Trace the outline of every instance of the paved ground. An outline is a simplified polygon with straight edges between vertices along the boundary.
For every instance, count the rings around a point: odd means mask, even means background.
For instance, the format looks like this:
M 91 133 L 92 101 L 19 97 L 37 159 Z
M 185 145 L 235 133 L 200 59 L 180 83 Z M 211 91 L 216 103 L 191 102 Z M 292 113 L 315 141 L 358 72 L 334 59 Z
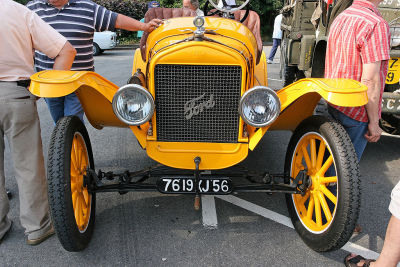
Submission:
M 12 169 L 12 163 L 6 150 L 6 184 L 14 193 L 9 216 L 14 222 L 13 230 L 8 237 L 0 246 L 0 265 L 35 266 L 233 266 L 342 266 L 343 257 L 349 252 L 344 249 L 329 253 L 317 253 L 306 247 L 294 230 L 290 228 L 284 196 L 280 194 L 242 194 L 220 198 L 205 198 L 203 204 L 206 208 L 202 211 L 193 210 L 193 196 L 170 195 L 166 196 L 158 193 L 130 193 L 123 195 L 116 193 L 104 193 L 98 195 L 96 218 L 96 227 L 93 238 L 87 249 L 78 253 L 70 253 L 63 250 L 56 236 L 51 238 L 40 246 L 32 247 L 25 245 L 23 231 L 18 218 L 18 192 Z M 353 251 L 358 245 L 366 254 L 374 255 L 373 251 L 379 252 L 382 247 L 386 227 L 390 214 L 387 209 L 390 199 L 390 192 L 394 184 L 399 180 L 400 162 L 399 137 L 385 135 L 378 144 L 370 144 L 367 148 L 361 164 L 362 182 L 362 207 L 359 221 L 363 228 L 363 232 L 349 240 L 354 244 L 345 248 Z M 99 131 L 87 125 L 93 148 L 96 167 L 105 170 L 119 170 L 123 169 L 138 170 L 155 164 L 139 147 L 130 130 L 109 128 Z M 243 163 L 246 167 L 264 170 L 274 173 L 282 172 L 286 148 L 291 133 L 283 132 L 271 132 L 266 135 L 258 146 Z M 107 51 L 101 56 L 96 57 L 96 71 L 121 87 L 129 79 L 134 51 L 124 50 Z M 46 152 L 53 125 L 44 102 L 40 99 L 38 106 L 41 122 L 44 147 Z M 279 64 L 269 64 L 270 87 L 280 89 Z M 218 222 L 218 229 L 207 229 L 202 223 L 214 223 Z M 277 54 L 275 62 L 280 58 Z M 216 209 L 216 217 L 212 215 Z

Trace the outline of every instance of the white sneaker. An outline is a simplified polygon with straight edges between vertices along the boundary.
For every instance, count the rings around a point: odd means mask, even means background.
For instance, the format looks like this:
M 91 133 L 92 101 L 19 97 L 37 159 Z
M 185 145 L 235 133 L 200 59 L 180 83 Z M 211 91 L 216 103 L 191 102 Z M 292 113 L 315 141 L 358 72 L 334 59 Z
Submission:
M 33 246 L 37 245 L 41 243 L 50 237 L 55 234 L 55 231 L 53 226 L 51 224 L 51 228 L 45 232 L 45 233 L 38 237 L 33 239 L 29 238 L 29 236 L 27 237 L 26 242 L 28 245 L 32 245 Z
M 267 62 L 267 64 L 272 64 L 274 62 L 268 59 Z

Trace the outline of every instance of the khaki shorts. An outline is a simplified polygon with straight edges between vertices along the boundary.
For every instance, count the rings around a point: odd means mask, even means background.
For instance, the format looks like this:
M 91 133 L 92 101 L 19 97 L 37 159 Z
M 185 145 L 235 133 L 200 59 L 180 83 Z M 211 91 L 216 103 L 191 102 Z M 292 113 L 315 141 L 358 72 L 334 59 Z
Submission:
M 400 181 L 399 181 L 392 191 L 391 196 L 391 201 L 389 207 L 389 209 L 393 216 L 400 220 Z

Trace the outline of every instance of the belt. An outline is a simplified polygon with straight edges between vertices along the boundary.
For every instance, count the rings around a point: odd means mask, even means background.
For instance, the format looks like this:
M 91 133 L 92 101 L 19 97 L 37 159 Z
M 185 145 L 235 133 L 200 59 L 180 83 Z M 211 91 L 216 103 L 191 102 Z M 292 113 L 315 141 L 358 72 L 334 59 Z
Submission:
M 29 79 L 25 79 L 27 80 L 10 81 L 0 81 L 1 82 L 14 82 L 18 85 L 16 86 L 19 86 L 27 88 L 30 84 L 31 80 Z
M 17 85 L 23 87 L 27 88 L 30 84 L 31 80 L 29 79 L 25 80 L 20 80 L 16 81 Z

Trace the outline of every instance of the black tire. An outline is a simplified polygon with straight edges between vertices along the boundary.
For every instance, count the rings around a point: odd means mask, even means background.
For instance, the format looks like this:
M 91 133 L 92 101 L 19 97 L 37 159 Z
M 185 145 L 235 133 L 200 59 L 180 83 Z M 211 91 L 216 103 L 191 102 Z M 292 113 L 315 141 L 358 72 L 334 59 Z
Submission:
M 93 56 L 97 56 L 101 54 L 101 50 L 97 43 L 93 43 Z
M 299 70 L 297 66 L 289 66 L 286 64 L 285 63 L 284 69 L 283 82 L 283 86 L 285 87 L 289 85 L 298 80 L 305 78 L 305 75 L 303 71 Z
M 82 121 L 77 116 L 61 117 L 53 131 L 51 138 L 48 156 L 47 176 L 48 182 L 48 191 L 50 210 L 56 233 L 63 247 L 68 251 L 79 251 L 84 249 L 90 241 L 93 231 L 95 223 L 95 217 L 96 195 L 89 193 L 90 203 L 88 206 L 90 210 L 85 216 L 89 215 L 88 222 L 84 224 L 84 228 L 80 230 L 75 218 L 73 202 L 72 199 L 71 180 L 72 174 L 71 157 L 72 145 L 75 138 L 83 141 L 86 149 L 89 168 L 94 169 L 94 164 L 91 145 L 87 131 Z M 88 164 L 82 165 L 82 169 Z M 82 186 L 82 190 L 88 188 Z M 81 153 L 86 151 L 82 148 Z M 81 172 L 81 175 L 85 174 Z
M 319 115 L 323 116 L 328 117 L 330 116 L 328 110 L 328 105 L 326 101 L 322 98 L 321 98 L 319 102 L 317 104 L 314 111 L 314 115 Z
M 308 176 L 312 182 L 307 190 L 309 198 L 298 195 L 286 194 L 286 201 L 290 216 L 295 229 L 306 244 L 315 251 L 322 252 L 337 250 L 347 243 L 353 232 L 359 215 L 359 211 L 361 196 L 359 167 L 357 157 L 353 146 L 349 137 L 344 129 L 340 124 L 322 116 L 312 116 L 305 120 L 298 126 L 290 140 L 286 156 L 285 165 L 285 173 L 295 176 L 296 174 L 292 170 L 305 168 Z M 314 169 L 308 168 L 302 155 L 305 155 L 299 149 L 307 143 L 308 138 L 312 139 L 315 136 L 321 139 L 314 139 L 315 144 L 315 149 L 318 153 L 313 155 L 317 160 Z M 329 200 L 328 194 L 322 193 L 325 205 L 330 211 L 330 220 L 322 204 L 319 206 L 319 219 L 321 223 L 321 228 L 312 228 L 313 222 L 317 227 L 318 223 L 317 215 L 315 211 L 318 203 L 322 203 L 322 201 L 315 198 L 317 189 L 323 191 L 321 184 L 331 192 L 336 198 L 336 204 Z M 318 164 L 324 165 L 331 154 L 333 159 L 332 167 L 326 172 L 322 172 L 323 167 L 318 167 Z M 321 150 L 322 158 L 321 162 L 318 161 L 319 150 L 319 146 L 323 141 L 330 149 Z M 334 183 L 321 180 L 335 178 L 335 174 L 338 179 Z M 295 203 L 298 199 L 302 200 L 302 198 L 307 200 L 302 204 Z M 321 176 L 313 175 L 320 170 L 322 171 Z M 311 218 L 307 218 L 308 210 L 311 210 L 310 215 Z M 304 207 L 310 208 L 311 205 L 311 209 L 306 209 L 304 214 Z M 308 152 L 312 145 L 308 145 Z M 297 163 L 292 165 L 293 159 Z M 314 191 L 310 191 L 312 186 Z M 318 180 L 314 180 L 316 176 Z M 331 171 L 332 173 L 326 174 Z
M 394 135 L 400 135 L 400 117 L 399 115 L 389 114 L 382 114 L 379 123 L 382 130 L 389 134 Z
M 385 88 L 384 91 L 387 92 L 393 92 L 399 89 L 400 89 L 400 84 L 398 83 L 394 83 L 396 84 L 385 84 Z

